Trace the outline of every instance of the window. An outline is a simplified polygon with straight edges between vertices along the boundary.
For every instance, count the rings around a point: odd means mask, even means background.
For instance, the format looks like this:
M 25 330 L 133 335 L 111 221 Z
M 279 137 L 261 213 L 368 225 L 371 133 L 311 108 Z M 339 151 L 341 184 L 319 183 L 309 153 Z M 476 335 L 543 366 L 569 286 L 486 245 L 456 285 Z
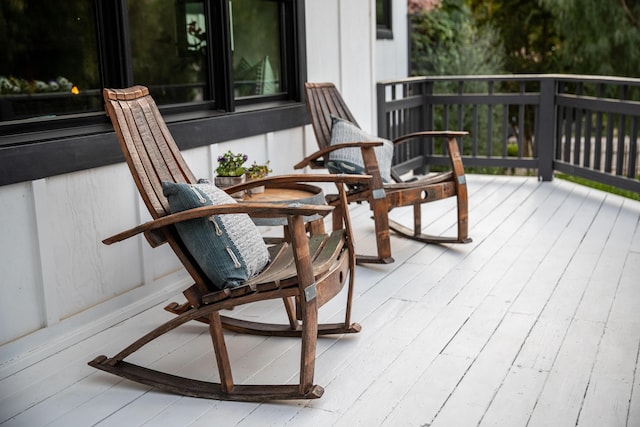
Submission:
M 0 121 L 18 120 L 41 117 L 46 118 L 62 114 L 73 114 L 100 111 L 102 107 L 97 42 L 97 28 L 93 3 L 89 0 L 67 0 L 59 2 L 25 1 L 0 1 L 0 43 L 3 59 L 0 63 Z
M 96 115 L 102 111 L 101 87 L 127 87 L 134 84 L 147 85 L 158 104 L 213 111 L 234 112 L 237 105 L 257 105 L 269 101 L 300 101 L 300 86 L 303 79 L 300 55 L 303 0 L 63 0 L 52 2 L 21 0 L 0 2 L 0 44 L 7 59 L 0 66 L 0 126 L 25 120 L 44 128 L 53 119 L 59 122 L 61 118 Z
M 392 13 L 391 6 L 392 8 L 391 0 L 376 0 L 376 13 L 377 35 L 377 39 L 393 39 L 392 24 Z
M 302 86 L 306 78 L 304 0 L 60 0 L 56 1 L 13 0 L 0 2 L 0 44 L 2 51 L 0 72 L 0 186 L 121 162 L 121 153 L 113 138 L 113 129 L 104 112 L 101 89 L 105 87 L 123 87 L 139 84 L 149 87 L 180 147 L 186 149 L 304 125 L 309 121 L 302 98 Z M 198 126 L 189 125 L 192 119 L 198 119 Z

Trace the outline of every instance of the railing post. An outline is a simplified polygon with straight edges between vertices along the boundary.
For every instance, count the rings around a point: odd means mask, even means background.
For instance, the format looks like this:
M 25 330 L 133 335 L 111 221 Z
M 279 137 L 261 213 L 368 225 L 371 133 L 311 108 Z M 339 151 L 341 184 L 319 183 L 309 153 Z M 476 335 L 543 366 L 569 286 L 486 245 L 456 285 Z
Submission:
M 536 134 L 536 142 L 538 150 L 538 176 L 540 180 L 547 181 L 551 181 L 553 177 L 553 167 L 555 147 L 556 110 L 555 101 L 555 92 L 556 82 L 555 78 L 549 77 L 542 77 L 540 88 L 539 115 L 538 128 Z
M 389 138 L 388 131 L 388 126 L 386 118 L 386 86 L 382 83 L 376 83 L 377 111 L 377 126 L 378 130 L 377 135 L 382 138 Z

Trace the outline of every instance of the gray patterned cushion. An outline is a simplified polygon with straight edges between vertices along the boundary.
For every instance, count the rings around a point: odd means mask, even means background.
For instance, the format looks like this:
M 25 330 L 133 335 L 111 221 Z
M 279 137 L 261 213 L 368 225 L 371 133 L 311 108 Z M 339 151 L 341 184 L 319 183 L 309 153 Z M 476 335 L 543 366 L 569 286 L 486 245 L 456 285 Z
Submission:
M 334 145 L 349 142 L 367 142 L 380 141 L 385 144 L 374 148 L 380 171 L 382 180 L 387 183 L 392 182 L 391 173 L 391 169 L 393 153 L 393 143 L 388 140 L 370 135 L 349 121 L 332 116 L 332 129 L 330 145 Z M 329 153 L 328 159 L 325 163 L 328 169 L 332 173 L 365 174 L 364 162 L 362 158 L 361 149 L 357 147 L 349 147 Z
M 245 281 L 263 270 L 269 260 L 267 248 L 259 231 L 247 214 L 234 214 L 232 215 L 216 215 L 206 218 L 199 218 L 178 223 L 176 227 L 183 242 L 202 270 L 216 287 L 220 289 L 239 286 Z M 163 193 L 168 199 L 170 208 L 173 213 L 202 206 L 235 203 L 237 202 L 225 192 L 209 183 L 191 184 L 163 182 Z

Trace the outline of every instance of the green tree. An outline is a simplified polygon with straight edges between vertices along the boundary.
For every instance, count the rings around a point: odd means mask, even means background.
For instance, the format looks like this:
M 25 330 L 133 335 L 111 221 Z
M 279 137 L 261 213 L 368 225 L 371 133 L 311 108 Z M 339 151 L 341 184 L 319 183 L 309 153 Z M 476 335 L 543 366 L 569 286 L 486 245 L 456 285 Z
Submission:
M 555 73 L 611 75 L 634 77 L 640 74 L 640 0 L 466 0 L 480 29 L 489 26 L 497 29 L 504 48 L 505 68 L 510 73 Z
M 514 73 L 539 73 L 560 72 L 554 55 L 555 49 L 559 42 L 554 23 L 554 16 L 541 5 L 539 0 L 465 0 L 469 7 L 479 28 L 492 27 L 497 31 L 503 48 L 503 56 L 507 72 Z
M 560 37 L 557 53 L 563 72 L 582 74 L 611 75 L 633 77 L 640 77 L 640 0 L 537 0 L 553 14 L 556 30 Z
M 469 8 L 464 4 L 464 0 L 444 0 L 441 5 L 428 12 L 423 12 L 410 15 L 411 35 L 411 75 L 468 75 L 491 74 L 502 72 L 503 66 L 500 43 L 497 33 L 490 24 L 481 29 L 476 26 Z

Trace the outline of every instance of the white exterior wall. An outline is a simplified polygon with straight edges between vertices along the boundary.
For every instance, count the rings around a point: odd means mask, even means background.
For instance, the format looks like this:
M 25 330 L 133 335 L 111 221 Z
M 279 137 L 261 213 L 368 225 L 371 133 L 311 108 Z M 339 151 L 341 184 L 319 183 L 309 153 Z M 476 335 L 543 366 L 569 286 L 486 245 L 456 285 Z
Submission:
M 124 163 L 105 167 L 0 187 L 0 282 L 0 301 L 4 302 L 0 315 L 0 377 L 6 376 L 56 351 L 110 326 L 179 292 L 192 283 L 173 253 L 166 245 L 151 249 L 141 235 L 110 246 L 101 244 L 102 239 L 150 219 Z M 384 62 L 376 68 L 375 5 L 374 0 L 306 0 L 307 65 L 309 81 L 332 81 L 339 87 L 363 128 L 370 130 L 375 129 L 375 85 L 378 67 L 407 61 Z M 229 149 L 250 153 L 251 160 L 269 160 L 275 174 L 292 173 L 294 164 L 316 148 L 312 129 L 306 126 L 185 151 L 184 156 L 196 176 L 214 178 L 215 158 Z M 394 25 L 394 44 L 398 41 Z
M 307 63 L 307 79 L 311 82 L 332 82 L 339 89 L 362 128 L 370 131 L 375 128 L 375 78 L 374 45 L 376 37 L 375 32 L 375 0 L 306 0 Z M 309 154 L 318 149 L 311 129 L 308 125 L 305 140 L 305 154 Z
M 392 25 L 393 39 L 387 39 L 377 40 L 375 48 L 376 62 L 376 82 L 379 81 L 393 79 L 400 79 L 408 77 L 408 43 L 407 12 L 406 1 L 401 1 L 393 0 Z

